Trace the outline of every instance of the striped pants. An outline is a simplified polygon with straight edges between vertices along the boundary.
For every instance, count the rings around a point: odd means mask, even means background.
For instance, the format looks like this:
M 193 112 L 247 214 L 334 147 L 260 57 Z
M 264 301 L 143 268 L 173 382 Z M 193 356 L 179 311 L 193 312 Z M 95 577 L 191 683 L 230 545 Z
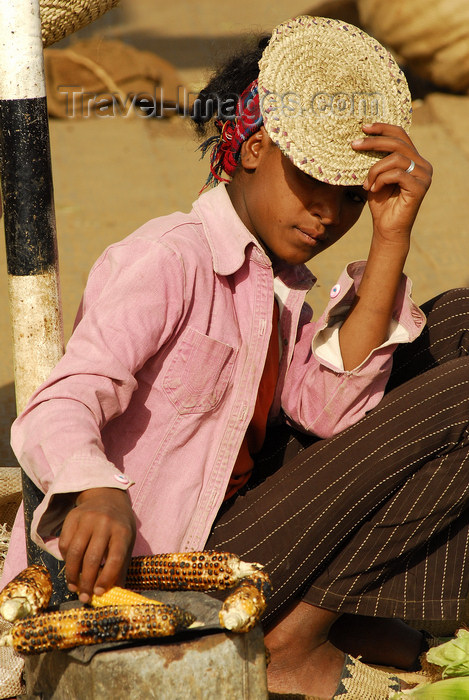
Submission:
M 283 426 L 270 431 L 250 483 L 221 508 L 206 547 L 231 551 L 248 561 L 261 561 L 271 576 L 274 593 L 264 618 L 269 623 L 296 599 L 331 610 L 372 616 L 414 619 L 462 619 L 469 585 L 469 289 L 456 289 L 437 297 L 423 306 L 428 322 L 423 334 L 413 343 L 399 346 L 394 355 L 393 369 L 383 401 L 359 422 L 333 438 L 320 440 Z

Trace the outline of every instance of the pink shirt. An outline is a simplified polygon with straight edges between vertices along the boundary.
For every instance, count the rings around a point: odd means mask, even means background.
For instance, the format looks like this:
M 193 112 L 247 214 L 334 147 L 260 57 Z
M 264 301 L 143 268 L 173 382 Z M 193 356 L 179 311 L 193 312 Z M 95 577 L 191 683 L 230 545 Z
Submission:
M 46 494 L 32 521 L 32 539 L 59 557 L 57 533 L 74 500 L 69 495 L 94 487 L 128 488 L 139 526 L 133 555 L 162 551 L 179 551 L 203 548 L 222 500 L 244 435 L 251 419 L 271 334 L 274 282 L 272 263 L 236 214 L 223 184 L 199 197 L 189 214 L 177 213 L 150 221 L 127 238 L 109 247 L 92 268 L 74 333 L 60 362 L 12 427 L 12 444 L 21 466 Z M 314 323 L 303 298 L 315 280 L 305 266 L 285 266 L 274 279 L 281 311 L 279 327 L 282 350 L 272 420 L 283 410 L 293 424 L 325 438 L 356 422 L 381 399 L 391 367 L 395 343 L 390 341 L 376 350 L 354 371 L 345 371 L 320 354 L 321 337 L 351 303 L 365 263 L 351 263 L 341 277 L 324 314 Z M 410 298 L 410 282 L 403 277 L 393 314 L 407 342 L 414 339 L 423 327 L 426 319 Z M 18 514 L 3 578 L 5 582 L 25 566 L 23 516 Z

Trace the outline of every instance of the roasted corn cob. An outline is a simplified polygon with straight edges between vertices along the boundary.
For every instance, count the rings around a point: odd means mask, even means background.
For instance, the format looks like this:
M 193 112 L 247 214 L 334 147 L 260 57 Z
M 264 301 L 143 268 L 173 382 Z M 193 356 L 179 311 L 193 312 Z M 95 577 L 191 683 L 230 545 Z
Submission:
M 145 604 L 162 605 L 162 603 L 144 596 L 131 590 L 115 586 L 99 596 L 93 595 L 89 603 L 94 608 L 112 605 L 132 605 Z
M 38 565 L 31 565 L 19 573 L 13 580 L 8 583 L 0 593 L 0 614 L 6 620 L 11 622 L 24 617 L 35 614 L 47 607 L 52 593 L 52 584 L 50 575 L 46 567 Z
M 201 552 L 171 553 L 135 557 L 131 559 L 127 575 L 126 585 L 131 589 L 194 590 L 204 591 L 214 589 L 225 589 L 233 586 L 245 577 L 254 574 L 263 568 L 261 564 L 243 562 L 235 555 L 224 552 L 203 551 Z
M 258 572 L 257 574 L 244 578 L 236 589 L 225 600 L 219 613 L 219 617 L 221 625 L 230 631 L 243 633 L 248 631 L 253 628 L 260 618 L 265 609 L 266 605 L 271 593 L 271 584 L 268 575 L 264 572 Z
M 90 645 L 98 643 L 169 636 L 189 626 L 194 620 L 194 616 L 173 605 L 153 605 L 106 606 L 94 610 L 86 607 L 58 611 L 41 613 L 32 618 L 16 621 L 9 633 L 0 639 L 0 646 L 13 646 L 16 651 L 23 654 L 33 654 L 61 649 L 66 649 L 81 645 Z

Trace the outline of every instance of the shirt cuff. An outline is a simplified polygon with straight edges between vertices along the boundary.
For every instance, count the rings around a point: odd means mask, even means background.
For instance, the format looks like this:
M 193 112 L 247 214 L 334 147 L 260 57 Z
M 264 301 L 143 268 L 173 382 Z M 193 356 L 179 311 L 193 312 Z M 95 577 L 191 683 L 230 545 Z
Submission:
M 313 342 L 313 347 L 315 355 L 332 367 L 340 371 L 344 371 L 343 359 L 341 353 L 339 337 L 339 331 L 345 318 L 344 312 L 344 318 L 319 332 Z M 408 330 L 404 326 L 394 319 L 391 319 L 388 331 L 387 337 L 381 345 L 371 351 L 372 352 L 391 345 L 410 342 L 410 335 Z
M 344 372 L 343 363 L 339 341 L 339 330 L 352 304 L 361 281 L 367 261 L 355 261 L 348 264 L 330 293 L 330 299 L 324 313 L 319 320 L 318 329 L 312 340 L 312 350 L 318 361 L 334 371 Z M 385 341 L 378 347 L 373 349 L 359 366 L 350 371 L 355 372 L 360 370 L 379 349 L 389 347 L 390 357 L 397 344 L 411 342 L 419 336 L 426 324 L 426 318 L 424 314 L 411 298 L 412 282 L 406 275 L 402 274 L 395 301 L 392 316 Z
M 67 462 L 51 484 L 42 502 L 34 512 L 31 525 L 31 540 L 58 558 L 62 558 L 58 546 L 58 538 L 65 518 L 69 511 L 74 508 L 77 495 L 83 491 L 95 488 L 116 488 L 122 490 L 126 490 L 135 483 L 105 459 L 100 463 L 83 455 L 75 454 Z

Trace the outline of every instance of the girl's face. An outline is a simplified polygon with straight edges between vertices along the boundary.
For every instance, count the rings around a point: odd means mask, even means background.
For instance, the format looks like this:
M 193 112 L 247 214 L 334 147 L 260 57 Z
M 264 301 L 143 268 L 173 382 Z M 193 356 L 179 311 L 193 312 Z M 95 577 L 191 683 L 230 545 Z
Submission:
M 262 245 L 273 262 L 279 259 L 291 264 L 304 263 L 336 242 L 352 227 L 359 217 L 367 200 L 367 192 L 360 186 L 340 186 L 323 183 L 300 171 L 275 145 L 262 127 L 258 132 L 242 145 L 241 164 L 228 188 L 233 204 L 242 221 Z

